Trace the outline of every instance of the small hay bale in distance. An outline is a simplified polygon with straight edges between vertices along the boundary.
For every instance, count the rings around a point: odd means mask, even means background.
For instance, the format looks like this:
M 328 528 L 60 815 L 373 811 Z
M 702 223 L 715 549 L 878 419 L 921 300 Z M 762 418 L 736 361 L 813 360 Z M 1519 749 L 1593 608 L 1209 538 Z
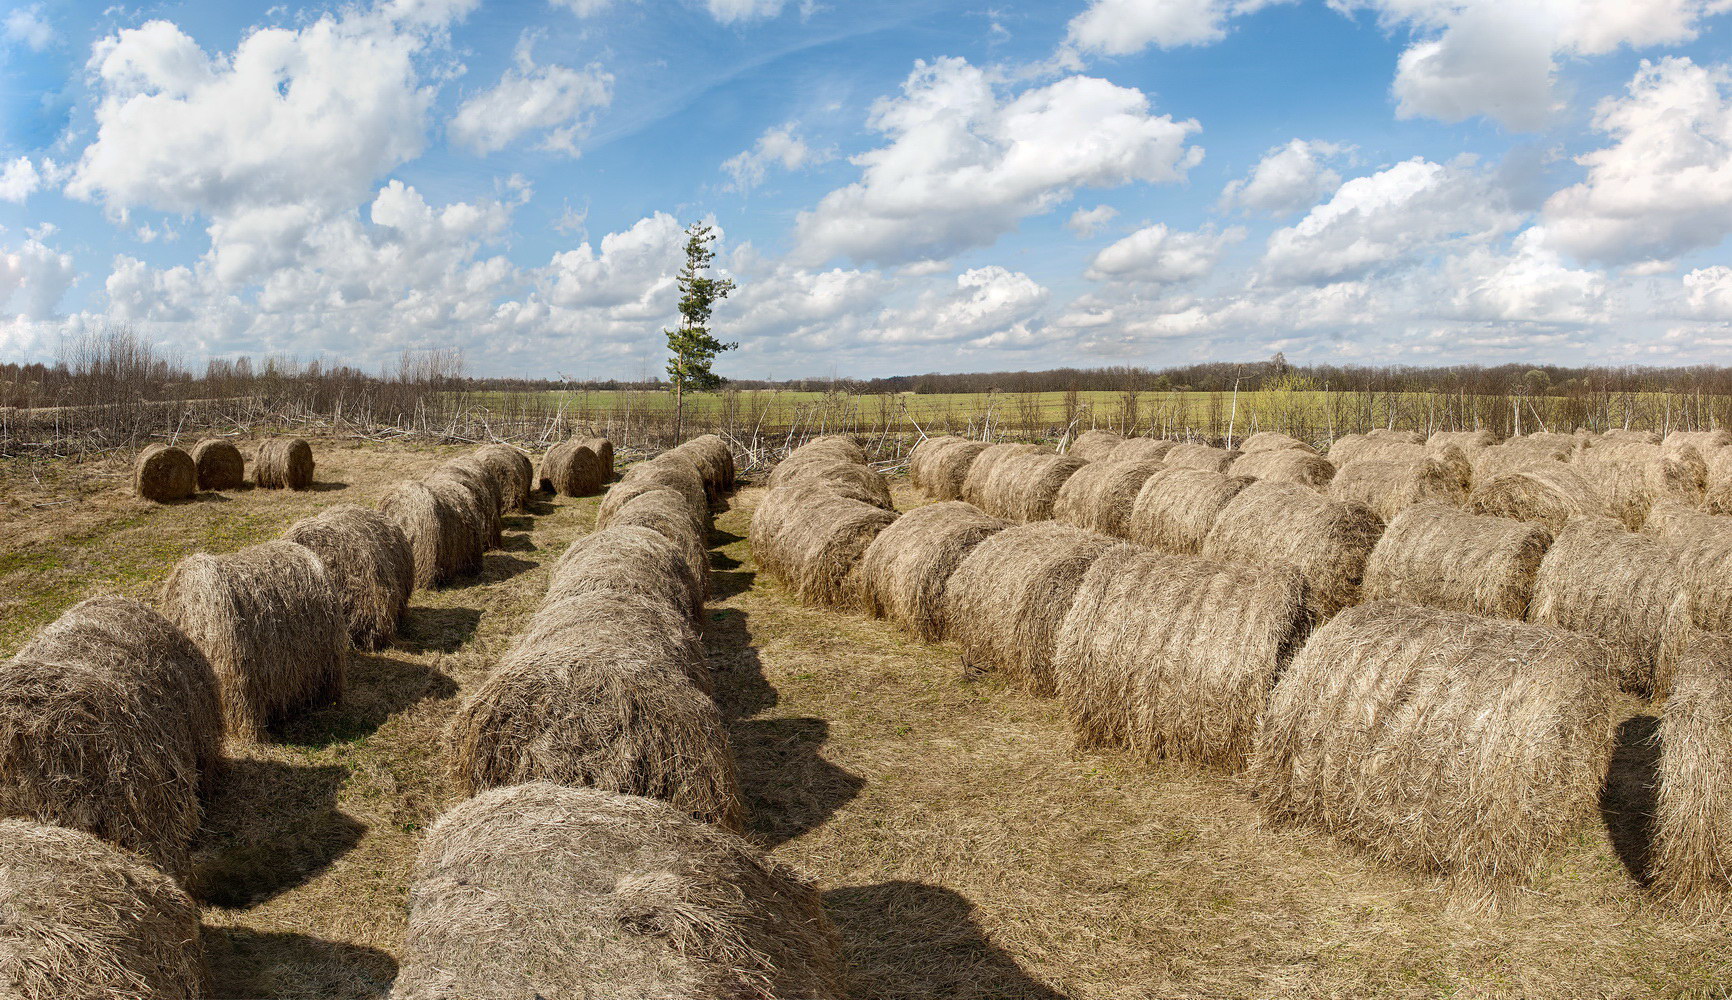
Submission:
M 841 495 L 866 502 L 886 510 L 894 510 L 894 505 L 888 483 L 883 475 L 865 465 L 840 460 L 821 454 L 815 456 L 792 458 L 778 465 L 771 475 L 772 488 L 808 483 L 835 486 Z
M 225 439 L 205 439 L 197 443 L 191 453 L 197 472 L 198 489 L 212 491 L 238 489 L 245 484 L 244 458 L 238 447 Z
M 705 595 L 705 580 L 678 543 L 652 528 L 614 523 L 571 542 L 553 566 L 548 587 L 549 600 L 595 590 L 619 590 L 658 600 L 696 620 L 702 613 Z
M 1328 459 L 1339 468 L 1351 461 L 1366 460 L 1415 460 L 1424 458 L 1427 452 L 1427 445 L 1395 437 L 1347 434 L 1332 443 L 1328 452 Z
M 1052 520 L 1116 537 L 1124 537 L 1128 520 L 1137 497 L 1150 478 L 1164 471 L 1162 463 L 1150 461 L 1127 461 L 1103 460 L 1088 464 L 1068 478 L 1061 488 L 1052 508 Z
M 556 495 L 575 497 L 591 496 L 600 492 L 606 479 L 606 471 L 600 457 L 589 445 L 578 439 L 570 439 L 554 446 L 544 453 L 539 467 L 538 480 L 541 489 Z
M 191 498 L 198 490 L 198 470 L 193 458 L 180 448 L 161 444 L 152 444 L 143 449 L 136 458 L 133 473 L 133 492 L 141 498 L 158 502 L 170 502 Z
M 1227 475 L 1234 461 L 1242 454 L 1237 450 L 1230 450 L 1197 443 L 1177 444 L 1167 451 L 1162 460 L 1167 467 L 1175 469 L 1184 468 L 1201 469 Z
M 337 589 L 352 646 L 373 651 L 389 643 L 407 609 L 416 578 L 413 547 L 397 522 L 381 513 L 351 504 L 333 506 L 295 523 L 281 535 L 283 540 L 305 546 L 319 557 Z
M 1127 748 L 1145 757 L 1185 760 L 1237 771 L 1244 768 L 1264 706 L 1278 674 L 1306 634 L 1310 621 L 1303 580 L 1292 570 L 1230 566 L 1195 558 L 1124 547 L 1101 554 L 1084 574 L 1058 634 L 1054 655 L 1057 693 L 1081 745 Z
M 961 499 L 964 484 L 976 459 L 990 447 L 986 442 L 957 439 L 935 450 L 928 458 L 923 458 L 919 486 L 935 499 L 947 501 Z
M 201 800 L 213 791 L 221 764 L 223 723 L 212 666 L 188 638 L 155 611 L 128 599 L 101 595 L 74 606 L 0 667 L 0 814 L 83 830 L 145 856 L 172 873 L 185 874 L 190 844 L 200 824 Z
M 1367 561 L 1362 592 L 1364 601 L 1390 600 L 1520 621 L 1526 618 L 1539 566 L 1553 539 L 1550 531 L 1538 523 L 1467 513 L 1445 502 L 1425 501 L 1407 508 L 1390 521 Z
M 1249 774 L 1265 818 L 1319 827 L 1389 863 L 1444 874 L 1478 893 L 1526 879 L 1544 854 L 1566 840 L 1581 820 L 1597 813 L 1600 787 L 1612 754 L 1612 685 L 1604 651 L 1590 639 L 1566 630 L 1384 601 L 1348 609 L 1314 633 L 1280 677 L 1266 711 Z
M 996 463 L 980 492 L 978 506 L 990 514 L 1020 523 L 1051 519 L 1054 505 L 1063 486 L 1073 474 L 1087 465 L 1083 460 L 1071 456 L 1040 453 L 1009 455 Z
M 1357 503 L 1371 510 L 1387 522 L 1413 505 L 1424 502 L 1439 502 L 1459 507 L 1465 504 L 1470 492 L 1469 481 L 1460 464 L 1440 460 L 1435 454 L 1418 459 L 1396 460 L 1358 459 L 1341 466 L 1328 486 L 1328 494 L 1341 501 Z
M 613 511 L 605 524 L 598 525 L 597 532 L 613 527 L 642 527 L 654 530 L 674 544 L 699 581 L 703 593 L 708 591 L 709 561 L 704 528 L 694 517 L 682 497 L 676 491 L 665 489 L 652 489 L 633 495 Z
M 1432 433 L 1425 443 L 1428 448 L 1435 450 L 1447 447 L 1455 447 L 1471 457 L 1475 453 L 1485 448 L 1496 445 L 1498 439 L 1488 430 L 1481 429 L 1472 431 L 1440 431 Z
M 297 438 L 276 438 L 261 442 L 254 460 L 254 481 L 256 486 L 267 488 L 284 488 L 294 490 L 307 490 L 313 485 L 315 470 L 314 454 L 308 441 Z
M 670 629 L 685 628 L 684 609 L 673 609 L 658 599 L 620 592 L 588 591 L 557 598 L 457 710 L 446 731 L 454 783 L 462 796 L 537 780 L 661 799 L 695 818 L 740 832 L 745 816 L 726 727 L 715 701 L 689 679 L 694 670 L 704 669 L 694 633 L 685 642 L 699 662 L 680 662 L 668 655 Z
M 978 668 L 999 669 L 1030 692 L 1050 697 L 1055 691 L 1053 656 L 1058 633 L 1084 574 L 1097 557 L 1124 544 L 1082 529 L 1047 521 L 1009 527 L 979 542 L 963 557 L 944 589 L 943 634 L 961 646 L 964 663 Z
M 6 918 L 0 926 L 0 994 L 19 1000 L 184 1000 L 211 995 L 201 942 L 198 907 L 171 877 L 140 858 L 84 832 L 20 819 L 0 819 L 0 911 Z
M 1610 517 L 1586 516 L 1574 519 L 1558 534 L 1539 567 L 1528 615 L 1530 622 L 1572 630 L 1593 637 L 1607 650 L 1614 677 L 1624 690 L 1643 697 L 1664 696 L 1678 654 L 1690 636 L 1690 599 L 1672 554 L 1655 538 L 1629 532 Z
M 1466 504 L 1468 512 L 1542 523 L 1555 534 L 1563 529 L 1566 522 L 1576 517 L 1609 514 L 1610 506 L 1598 489 L 1580 471 L 1560 462 L 1541 460 L 1519 471 L 1476 482 Z
M 1054 454 L 1051 450 L 1035 444 L 1006 442 L 991 445 L 981 451 L 968 466 L 966 475 L 961 485 L 959 498 L 984 509 L 988 482 L 998 464 L 1015 456 L 1039 454 Z
M 394 1000 L 448 1000 L 452 998 L 602 997 L 687 998 L 694 1000 L 844 1000 L 841 941 L 825 916 L 818 891 L 737 835 L 690 819 L 668 804 L 645 798 L 539 782 L 494 790 L 455 806 L 432 825 L 422 845 L 411 890 L 403 960 L 391 995 Z
M 1124 437 L 1112 431 L 1103 429 L 1090 429 L 1080 434 L 1065 453 L 1086 462 L 1092 462 L 1102 460 L 1115 448 L 1124 441 Z
M 1010 525 L 1006 522 L 958 500 L 923 505 L 903 515 L 879 532 L 864 552 L 859 572 L 859 589 L 863 608 L 874 617 L 886 618 L 926 641 L 941 639 L 944 628 L 944 596 L 950 577 L 963 558 L 980 542 Z
M 1260 431 L 1250 435 L 1240 443 L 1239 450 L 1245 454 L 1265 451 L 1286 450 L 1294 450 L 1316 455 L 1316 448 L 1305 442 L 1288 434 L 1272 431 Z
M 1164 439 L 1140 437 L 1134 437 L 1128 439 L 1115 448 L 1109 455 L 1111 461 L 1163 461 L 1167 453 L 1177 446 L 1177 442 Z
M 1639 530 L 1653 504 L 1659 500 L 1676 500 L 1698 507 L 1703 502 L 1708 472 L 1706 463 L 1696 449 L 1687 446 L 1667 451 L 1657 444 L 1612 437 L 1578 450 L 1571 465 L 1594 484 L 1607 503 L 1609 512 L 1631 530 Z
M 527 455 L 515 448 L 504 444 L 489 444 L 472 451 L 472 456 L 486 471 L 496 484 L 503 501 L 505 511 L 522 512 L 527 510 L 530 495 L 537 485 L 535 466 Z
M 715 434 L 706 434 L 683 443 L 673 450 L 687 456 L 698 468 L 712 496 L 720 495 L 735 488 L 735 463 L 731 449 L 721 437 Z
M 1149 478 L 1136 497 L 1125 523 L 1124 537 L 1132 542 L 1172 553 L 1195 555 L 1200 551 L 1219 514 L 1234 497 L 1254 480 L 1242 477 L 1230 477 L 1204 469 L 1167 469 Z
M 435 489 L 424 482 L 406 480 L 395 483 L 379 501 L 378 509 L 402 531 L 410 544 L 415 588 L 428 589 L 460 577 L 479 573 L 482 565 L 480 538 L 481 526 L 472 521 L 473 511 L 456 497 L 450 488 Z
M 1732 634 L 1732 518 L 1702 513 L 1676 501 L 1662 501 L 1654 506 L 1643 527 L 1643 533 L 1659 541 L 1669 553 L 1687 594 L 1695 627 L 1713 633 Z
M 1732 432 L 1722 429 L 1699 431 L 1673 431 L 1667 434 L 1662 443 L 1667 450 L 1674 450 L 1686 447 L 1694 448 L 1706 458 L 1707 453 L 1716 449 L 1732 446 Z
M 1306 580 L 1309 604 L 1322 620 L 1357 602 L 1365 564 L 1385 525 L 1376 514 L 1359 504 L 1337 501 L 1298 484 L 1258 481 L 1244 488 L 1222 508 L 1199 553 L 1206 559 L 1254 565 L 1291 567 Z
M 179 561 L 163 584 L 160 601 L 164 616 L 184 632 L 203 653 L 215 672 L 225 726 L 231 735 L 257 741 L 269 726 L 301 711 L 340 699 L 345 683 L 348 633 L 335 583 L 314 551 L 292 542 L 274 540 L 224 555 L 196 554 Z
M 1289 448 L 1268 448 L 1260 451 L 1245 452 L 1230 465 L 1229 474 L 1234 476 L 1293 483 L 1320 490 L 1326 489 L 1336 473 L 1336 467 L 1326 458 L 1312 452 Z
M 1721 912 L 1732 895 L 1732 638 L 1722 635 L 1700 635 L 1679 660 L 1670 695 L 1661 710 L 1657 788 L 1651 867 L 1652 884 L 1662 897 L 1675 905 Z
M 865 550 L 878 533 L 898 518 L 894 512 L 834 494 L 822 483 L 801 483 L 768 491 L 755 509 L 749 531 L 751 548 L 759 567 L 784 581 L 801 601 L 842 607 L 854 604 L 858 596 L 857 571 Z

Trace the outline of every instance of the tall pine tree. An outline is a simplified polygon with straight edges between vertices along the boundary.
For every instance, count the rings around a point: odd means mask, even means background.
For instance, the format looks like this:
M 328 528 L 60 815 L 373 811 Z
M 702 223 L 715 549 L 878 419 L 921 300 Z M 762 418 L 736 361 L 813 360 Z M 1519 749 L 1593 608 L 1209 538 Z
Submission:
M 694 222 L 687 230 L 686 263 L 677 281 L 682 295 L 679 305 L 682 320 L 677 328 L 665 331 L 670 355 L 667 369 L 675 396 L 674 418 L 676 443 L 680 439 L 683 428 L 683 403 L 686 392 L 712 390 L 722 385 L 723 379 L 712 372 L 712 363 L 720 352 L 737 348 L 739 344 L 719 342 L 710 332 L 709 323 L 714 302 L 725 298 L 736 286 L 732 279 L 717 279 L 706 276 L 715 254 L 710 244 L 715 240 L 711 226 Z

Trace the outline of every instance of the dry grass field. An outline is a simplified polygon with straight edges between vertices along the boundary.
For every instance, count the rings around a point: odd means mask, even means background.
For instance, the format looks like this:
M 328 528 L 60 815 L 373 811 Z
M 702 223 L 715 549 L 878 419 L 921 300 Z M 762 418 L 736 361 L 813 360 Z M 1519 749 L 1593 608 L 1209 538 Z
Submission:
M 1641 889 L 1653 760 L 1651 713 L 1626 699 L 1620 747 L 1601 813 L 1529 887 L 1491 912 L 1453 902 L 1439 882 L 1378 866 L 1320 834 L 1261 828 L 1253 800 L 1233 779 L 1186 765 L 1150 766 L 1116 753 L 1076 752 L 1057 701 L 1036 698 L 992 675 L 966 675 L 953 651 L 913 640 L 879 620 L 802 605 L 756 570 L 745 535 L 762 488 L 745 486 L 717 512 L 712 551 L 715 588 L 704 631 L 751 813 L 750 835 L 818 884 L 844 939 L 856 998 L 1597 997 L 1721 997 L 1732 995 L 1732 922 L 1686 919 L 1650 901 Z M 597 500 L 537 497 L 529 514 L 506 517 L 506 549 L 489 554 L 481 578 L 416 596 L 397 644 L 378 654 L 355 653 L 344 703 L 299 717 L 268 745 L 239 751 L 199 841 L 194 893 L 203 904 L 207 946 L 219 998 L 379 998 L 389 990 L 401 948 L 411 866 L 420 833 L 449 801 L 440 737 L 461 692 L 479 682 L 542 597 L 551 560 L 593 524 Z M 303 494 L 248 489 L 163 507 L 132 498 L 121 470 L 95 464 L 54 468 L 40 478 L 0 480 L 0 653 L 10 653 L 68 605 L 100 588 L 148 599 L 177 558 L 196 550 L 227 551 L 273 537 L 296 518 L 338 501 L 371 505 L 395 479 L 424 472 L 459 450 L 316 442 L 319 487 Z M 904 510 L 925 500 L 898 481 L 894 496 Z

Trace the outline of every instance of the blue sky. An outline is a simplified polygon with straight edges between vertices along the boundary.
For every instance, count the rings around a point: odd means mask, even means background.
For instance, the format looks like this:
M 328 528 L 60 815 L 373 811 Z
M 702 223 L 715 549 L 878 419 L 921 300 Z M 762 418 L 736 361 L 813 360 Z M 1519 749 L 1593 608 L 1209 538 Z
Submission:
M 65 337 L 120 323 L 183 357 L 282 354 L 378 367 L 408 350 L 459 347 L 475 375 L 634 376 L 659 369 L 684 224 L 704 218 L 724 233 L 720 262 L 742 288 L 717 310 L 718 333 L 743 345 L 718 366 L 732 376 L 893 373 L 1263 358 L 1378 364 L 1530 361 L 1671 364 L 1720 361 L 1732 339 L 1732 75 L 1728 0 L 1101 0 L 1030 4 L 905 0 L 849 5 L 797 0 L 411 0 L 311 5 L 0 3 L 0 360 L 51 360 Z

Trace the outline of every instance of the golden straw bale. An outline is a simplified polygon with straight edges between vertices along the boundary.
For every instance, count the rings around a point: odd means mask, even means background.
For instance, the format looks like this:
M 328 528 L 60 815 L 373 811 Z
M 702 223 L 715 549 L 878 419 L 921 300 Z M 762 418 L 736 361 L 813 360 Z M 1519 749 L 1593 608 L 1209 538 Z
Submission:
M 1239 450 L 1245 454 L 1276 450 L 1294 450 L 1317 455 L 1316 448 L 1305 442 L 1288 434 L 1272 431 L 1260 431 L 1250 435 L 1240 443 Z
M 1163 471 L 1163 463 L 1151 461 L 1118 461 L 1110 459 L 1091 463 L 1078 471 L 1065 481 L 1053 506 L 1052 518 L 1057 521 L 1116 537 L 1125 537 L 1127 523 L 1138 495 L 1149 479 Z
M 956 500 L 961 498 L 964 484 L 976 459 L 991 446 L 985 442 L 958 439 L 937 449 L 922 460 L 921 487 L 937 500 Z
M 908 472 L 911 485 L 930 493 L 934 491 L 933 472 L 934 459 L 946 449 L 959 444 L 967 443 L 967 439 L 953 435 L 923 437 L 911 450 L 908 457 Z
M 1542 431 L 1509 437 L 1502 443 L 1506 446 L 1525 447 L 1533 448 L 1550 453 L 1556 453 L 1561 448 L 1565 454 L 1577 447 L 1579 441 L 1575 435 Z
M 240 488 L 245 482 L 244 459 L 238 447 L 225 439 L 207 439 L 199 441 L 190 454 L 197 468 L 198 489 L 220 491 Z
M 1053 659 L 1057 690 L 1080 745 L 1124 747 L 1146 757 L 1188 760 L 1237 771 L 1245 766 L 1265 703 L 1279 673 L 1310 627 L 1303 580 L 1291 570 L 1224 565 L 1197 558 L 1123 547 L 1095 558 L 1080 583 L 1058 635 Z
M 461 480 L 478 501 L 486 526 L 486 548 L 499 548 L 503 542 L 503 528 L 502 513 L 508 505 L 508 500 L 498 482 L 484 464 L 471 455 L 444 462 L 434 474 L 452 476 Z
M 1384 440 L 1410 444 L 1426 444 L 1426 436 L 1418 431 L 1387 428 L 1372 428 L 1366 432 L 1366 436 L 1375 440 Z
M 1098 461 L 1104 458 L 1115 448 L 1124 441 L 1124 437 L 1112 431 L 1103 429 L 1090 429 L 1080 434 L 1070 446 L 1066 453 L 1071 456 L 1086 462 Z
M 978 506 L 987 513 L 1021 523 L 1051 519 L 1054 505 L 1065 482 L 1088 463 L 1074 457 L 1042 453 L 1031 453 L 1007 456 L 996 463 L 979 493 Z
M 1661 445 L 1662 437 L 1658 432 L 1651 430 L 1620 428 L 1610 428 L 1601 435 L 1602 441 L 1619 441 L 1651 445 Z
M 492 494 L 471 474 L 446 466 L 441 466 L 422 481 L 460 514 L 460 522 L 466 530 L 475 553 L 474 559 L 478 570 L 486 550 L 498 546 L 502 532 L 500 515 L 493 503 Z
M 211 996 L 203 952 L 198 907 L 171 877 L 139 858 L 83 832 L 17 819 L 0 820 L 0 925 L 0 994 L 12 1000 L 188 1000 Z
M 1590 639 L 1566 630 L 1380 600 L 1347 610 L 1315 632 L 1279 678 L 1258 735 L 1249 777 L 1265 818 L 1318 826 L 1388 862 L 1446 874 L 1462 886 L 1482 891 L 1526 879 L 1546 852 L 1566 841 L 1581 820 L 1597 814 L 1600 788 L 1611 756 L 1613 688 L 1604 650 Z
M 379 512 L 347 504 L 334 506 L 295 523 L 281 535 L 284 540 L 308 547 L 321 559 L 339 593 L 351 643 L 359 649 L 378 649 L 390 642 L 405 612 L 416 580 L 413 552 L 409 539 L 395 521 Z
M 1326 490 L 1337 469 L 1328 459 L 1314 453 L 1290 448 L 1246 452 L 1231 464 L 1229 473 L 1233 476 L 1295 483 L 1315 489 Z
M 814 456 L 791 458 L 778 465 L 772 473 L 771 482 L 773 488 L 810 483 L 836 487 L 840 495 L 867 502 L 886 510 L 894 510 L 894 504 L 886 478 L 880 473 L 865 465 L 847 462 L 819 454 Z
M 749 532 L 753 556 L 761 569 L 784 581 L 801 601 L 841 606 L 854 604 L 858 596 L 857 571 L 866 548 L 880 531 L 896 520 L 896 513 L 837 495 L 820 483 L 806 483 L 769 490 L 754 511 Z
M 1732 636 L 1702 635 L 1680 658 L 1671 692 L 1662 710 L 1658 736 L 1659 753 L 1651 871 L 1654 888 L 1669 902 L 1701 910 L 1724 912 L 1732 896 Z
M 1052 522 L 1036 522 L 1003 529 L 973 546 L 951 575 L 944 594 L 943 634 L 961 645 L 964 662 L 977 668 L 1000 669 L 1032 693 L 1049 696 L 1055 693 L 1053 657 L 1057 635 L 1083 576 L 1094 559 L 1124 544 L 1085 530 Z
M 613 443 L 606 437 L 584 437 L 575 439 L 580 446 L 587 448 L 598 457 L 602 470 L 602 479 L 604 483 L 613 477 L 615 470 L 615 453 Z
M 1503 475 L 1523 471 L 1534 466 L 1549 467 L 1566 462 L 1572 455 L 1571 451 L 1532 446 L 1501 444 L 1480 449 L 1474 452 L 1470 461 L 1472 466 L 1471 485 L 1477 486 Z
M 1606 648 L 1617 683 L 1625 690 L 1643 697 L 1664 696 L 1681 645 L 1689 640 L 1690 598 L 1672 555 L 1656 538 L 1629 532 L 1609 517 L 1586 516 L 1574 519 L 1558 534 L 1540 565 L 1528 614 L 1530 622 L 1574 630 L 1592 636 Z
M 1436 451 L 1424 458 L 1396 460 L 1358 459 L 1342 465 L 1326 491 L 1337 500 L 1359 503 L 1387 521 L 1417 503 L 1435 501 L 1460 507 L 1469 497 L 1469 481 L 1462 464 L 1442 460 Z
M 1150 477 L 1139 492 L 1126 519 L 1124 537 L 1135 543 L 1178 554 L 1198 554 L 1222 509 L 1242 490 L 1255 481 L 1244 477 L 1231 477 L 1201 469 L 1168 469 Z
M 1308 603 L 1322 620 L 1357 602 L 1365 564 L 1385 525 L 1377 515 L 1360 504 L 1337 501 L 1298 484 L 1258 481 L 1242 489 L 1220 512 L 1199 553 L 1207 559 L 1261 566 L 1287 566 L 1298 572 L 1307 582 Z
M 1673 431 L 1667 434 L 1663 440 L 1663 445 L 1668 451 L 1687 447 L 1694 448 L 1705 458 L 1710 451 L 1721 448 L 1732 447 L 1732 431 L 1721 429 L 1698 431 Z
M 1426 500 L 1407 508 L 1391 520 L 1367 561 L 1362 594 L 1364 601 L 1393 600 L 1494 617 L 1522 620 L 1526 617 L 1539 565 L 1552 541 L 1551 531 L 1536 523 L 1467 513 L 1452 504 Z
M 400 481 L 390 488 L 379 502 L 378 509 L 401 529 L 411 546 L 415 588 L 426 589 L 459 577 L 478 573 L 482 565 L 481 533 L 484 526 L 471 520 L 476 515 L 451 486 L 434 489 L 424 482 Z
M 612 494 L 622 486 L 638 487 L 646 483 L 656 487 L 673 489 L 680 493 L 707 530 L 710 520 L 708 493 L 700 472 L 692 461 L 684 456 L 665 452 L 654 458 L 629 466 L 603 501 L 602 509 L 608 509 Z M 629 496 L 622 494 L 621 503 Z
M 711 495 L 718 496 L 732 489 L 735 483 L 735 464 L 731 449 L 717 434 L 705 434 L 682 444 L 672 450 L 690 459 L 698 468 Z
M 573 497 L 591 496 L 600 493 L 608 476 L 608 468 L 598 453 L 584 440 L 573 438 L 551 447 L 542 457 L 538 479 L 540 489 L 557 495 Z
M 984 500 L 987 484 L 998 464 L 1015 456 L 1042 454 L 1054 454 L 1051 450 L 1035 444 L 1006 442 L 991 445 L 981 451 L 969 465 L 961 485 L 959 498 L 984 509 Z
M 1596 486 L 1578 470 L 1567 464 L 1544 459 L 1519 471 L 1499 475 L 1492 479 L 1476 481 L 1465 506 L 1468 512 L 1538 522 L 1545 525 L 1556 535 L 1571 518 L 1582 516 L 1610 516 L 1610 504 Z
M 1164 461 L 1165 456 L 1179 443 L 1170 440 L 1141 437 L 1134 437 L 1126 440 L 1115 448 L 1108 456 L 1109 461 Z
M 1703 502 L 1708 472 L 1706 462 L 1694 447 L 1684 445 L 1669 450 L 1648 442 L 1615 438 L 1609 438 L 1578 450 L 1571 464 L 1594 484 L 1607 500 L 1609 511 L 1632 530 L 1638 530 L 1655 500 L 1670 499 L 1697 506 Z
M 538 782 L 491 791 L 455 806 L 430 827 L 422 846 L 410 895 L 407 936 L 391 1000 L 524 1000 L 529 997 L 712 1000 L 841 1000 L 845 995 L 840 941 L 814 888 L 733 833 L 692 820 L 666 804 L 650 799 Z
M 811 457 L 822 455 L 831 458 L 863 465 L 867 463 L 867 457 L 864 451 L 852 436 L 840 434 L 830 434 L 813 438 L 791 451 L 788 458 L 792 458 L 797 455 Z
M 133 473 L 133 492 L 141 498 L 158 502 L 168 502 L 191 498 L 198 490 L 198 470 L 194 459 L 180 448 L 161 444 L 152 444 L 143 449 L 136 458 Z
M 706 532 L 695 520 L 684 500 L 676 491 L 665 489 L 652 489 L 641 493 L 635 493 L 625 502 L 617 507 L 605 523 L 598 523 L 594 530 L 598 532 L 613 526 L 646 527 L 658 532 L 675 545 L 698 578 L 704 591 L 708 590 L 709 562 Z
M 1489 431 L 1484 429 L 1472 431 L 1435 431 L 1425 442 L 1428 448 L 1435 450 L 1453 446 L 1470 456 L 1485 448 L 1495 446 L 1498 439 Z
M 534 465 L 528 456 L 516 448 L 503 444 L 489 444 L 476 449 L 471 455 L 486 471 L 496 484 L 504 504 L 504 511 L 522 512 L 527 510 L 530 495 L 538 485 Z
M 554 563 L 548 586 L 549 600 L 593 590 L 619 590 L 659 600 L 696 620 L 702 615 L 705 595 L 704 579 L 678 544 L 653 528 L 616 523 L 574 540 Z
M 340 699 L 345 683 L 348 635 L 336 587 L 320 559 L 306 546 L 274 540 L 224 555 L 194 554 L 178 562 L 163 585 L 160 600 L 164 615 L 196 644 L 214 669 L 225 725 L 232 736 L 257 741 L 271 725 L 305 709 Z
M 1009 522 L 988 515 L 960 500 L 927 504 L 904 514 L 877 534 L 865 551 L 858 573 L 862 606 L 869 614 L 889 619 L 925 641 L 940 639 L 944 631 L 943 603 L 948 581 L 963 558 L 980 542 L 1009 526 Z
M 1188 443 L 1176 445 L 1167 451 L 1161 460 L 1170 469 L 1191 468 L 1227 474 L 1232 464 L 1240 455 L 1240 451 L 1213 447 L 1205 444 Z
M 1666 549 L 1689 597 L 1694 627 L 1713 633 L 1732 634 L 1732 517 L 1702 513 L 1676 501 L 1661 501 L 1654 506 L 1643 527 L 1643 533 L 1658 540 Z
M 305 490 L 310 488 L 314 480 L 315 462 L 311 447 L 305 440 L 280 438 L 267 440 L 260 444 L 254 462 L 254 485 L 266 488 L 285 488 L 293 490 Z

